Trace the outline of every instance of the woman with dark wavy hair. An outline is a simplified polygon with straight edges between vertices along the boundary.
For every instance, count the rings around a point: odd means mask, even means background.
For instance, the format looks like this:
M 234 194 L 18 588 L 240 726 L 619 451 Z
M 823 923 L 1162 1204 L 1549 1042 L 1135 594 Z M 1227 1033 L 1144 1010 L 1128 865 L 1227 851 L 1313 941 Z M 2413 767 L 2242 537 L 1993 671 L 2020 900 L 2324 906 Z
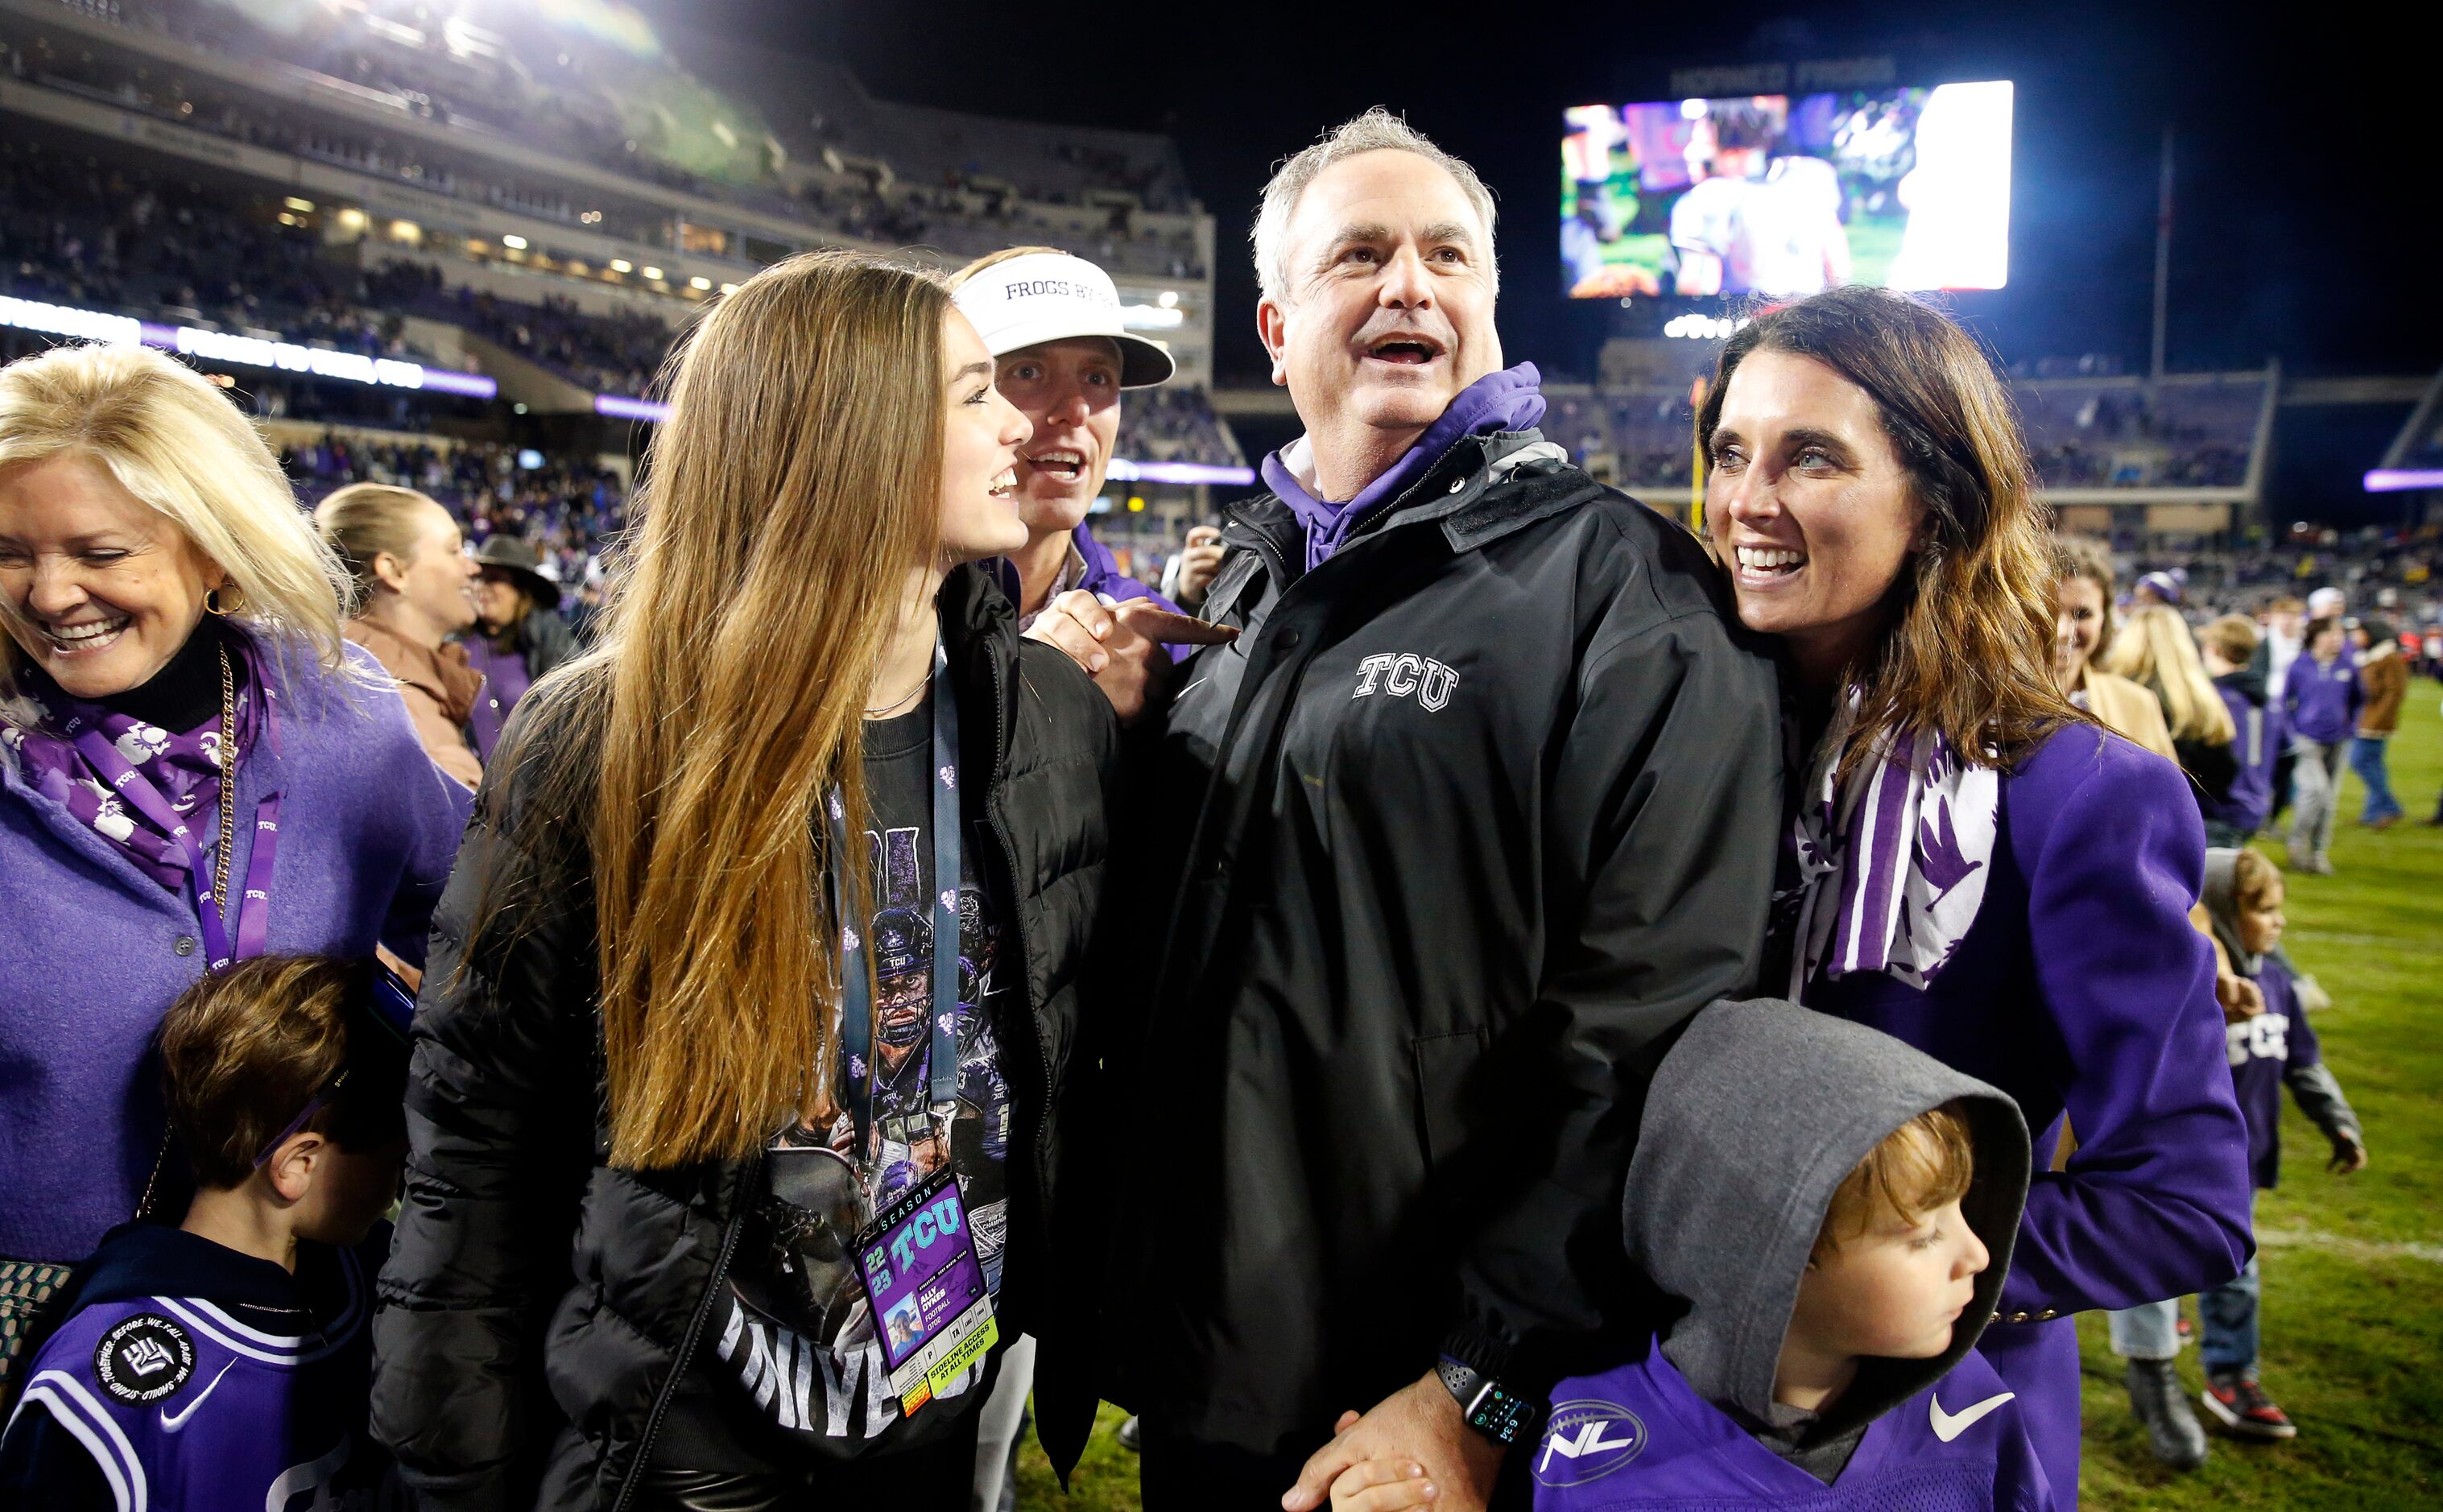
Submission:
M 1781 639 L 1797 702 L 1796 811 L 1773 919 L 1791 997 L 1885 1031 L 2012 1094 L 2053 1168 L 2035 1173 L 1996 1321 L 1979 1347 L 2021 1397 L 2048 1473 L 2066 1503 L 2075 1498 L 2079 1446 L 2078 1344 L 2067 1315 L 2180 1295 L 2232 1278 L 2250 1253 L 2246 1138 L 2226 1067 L 2212 951 L 2186 916 L 2202 884 L 2203 829 L 2177 768 L 2103 730 L 2062 696 L 2048 663 L 2055 621 L 2049 525 L 2005 389 L 1975 342 L 1942 314 L 1901 294 L 1846 286 L 1763 313 L 1728 341 L 1697 424 L 1709 466 L 1705 518 L 1747 627 Z

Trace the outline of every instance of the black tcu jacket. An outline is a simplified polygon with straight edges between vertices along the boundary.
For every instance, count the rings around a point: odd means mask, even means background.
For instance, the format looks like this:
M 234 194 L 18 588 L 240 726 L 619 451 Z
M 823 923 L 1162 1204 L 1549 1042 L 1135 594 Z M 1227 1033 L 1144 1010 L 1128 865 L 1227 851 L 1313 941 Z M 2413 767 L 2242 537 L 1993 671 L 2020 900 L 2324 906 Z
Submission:
M 640 1173 L 608 1166 L 596 993 L 597 941 L 581 811 L 545 811 L 537 804 L 536 768 L 584 757 L 585 733 L 534 723 L 564 700 L 524 701 L 515 720 L 543 744 L 486 786 L 435 921 L 407 1097 L 411 1152 L 394 1254 L 380 1280 L 372 1424 L 424 1508 L 611 1508 L 661 1427 L 681 1355 L 691 1362 L 682 1392 L 715 1390 L 704 1369 L 706 1315 L 757 1161 Z M 1078 967 L 1101 892 L 1108 843 L 1106 793 L 1116 774 L 1117 727 L 1104 695 L 1056 648 L 1019 641 L 1010 606 L 976 568 L 954 571 L 941 594 L 941 616 L 963 714 L 964 766 L 991 779 L 965 785 L 987 865 L 1003 866 L 1032 1023 L 998 1026 L 1026 1143 L 1012 1151 L 1012 1265 L 1001 1297 L 1004 1339 L 1042 1327 L 1060 1207 L 1053 1177 L 1070 1064 L 1080 1031 Z M 474 906 L 487 884 L 522 884 L 525 900 L 469 938 Z M 741 802 L 754 802 L 752 772 L 741 767 Z M 692 1444 L 687 1464 L 719 1469 Z
M 1681 527 L 1567 465 L 1558 449 L 1525 432 L 1465 438 L 1334 556 L 1307 573 L 1300 525 L 1272 496 L 1238 506 L 1205 614 L 1244 633 L 1200 654 L 1171 712 L 1149 810 L 1123 838 L 1157 837 L 1170 881 L 1130 885 L 1170 905 L 1140 933 L 1163 948 L 1145 972 L 1141 1051 L 1111 1057 L 1125 1145 L 1140 1157 L 1123 1186 L 1106 1336 L 1117 1359 L 1116 1394 L 1178 1434 L 1261 1454 L 1304 1454 L 1326 1442 L 1342 1409 L 1365 1409 L 1433 1368 L 1438 1351 L 1540 1391 L 1576 1349 L 1653 1322 L 1622 1258 L 1618 1212 L 1649 1068 L 1684 1017 L 1748 986 L 1762 945 L 1781 805 L 1774 667 L 1735 631 L 1718 574 Z M 1067 1429 L 1045 1408 L 1045 1442 L 1058 1463 Z

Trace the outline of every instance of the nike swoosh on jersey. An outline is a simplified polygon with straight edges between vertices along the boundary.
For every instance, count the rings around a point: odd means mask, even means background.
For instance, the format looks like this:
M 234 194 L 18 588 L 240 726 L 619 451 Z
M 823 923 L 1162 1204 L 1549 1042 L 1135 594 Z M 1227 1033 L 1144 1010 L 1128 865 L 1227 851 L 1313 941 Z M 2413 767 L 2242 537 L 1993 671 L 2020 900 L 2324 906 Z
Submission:
M 222 1369 L 204 1389 L 187 1403 L 183 1409 L 174 1414 L 165 1408 L 161 1413 L 161 1425 L 163 1431 L 174 1434 L 180 1431 L 196 1410 L 212 1392 L 235 1362 L 233 1359 L 225 1363 Z
M 2005 1392 L 1976 1403 L 1956 1414 L 1947 1412 L 1939 1405 L 1938 1393 L 1929 1394 L 1929 1410 L 1931 1426 L 1938 1438 L 1944 1443 L 1952 1442 L 1979 1420 L 2013 1398 L 2015 1394 Z

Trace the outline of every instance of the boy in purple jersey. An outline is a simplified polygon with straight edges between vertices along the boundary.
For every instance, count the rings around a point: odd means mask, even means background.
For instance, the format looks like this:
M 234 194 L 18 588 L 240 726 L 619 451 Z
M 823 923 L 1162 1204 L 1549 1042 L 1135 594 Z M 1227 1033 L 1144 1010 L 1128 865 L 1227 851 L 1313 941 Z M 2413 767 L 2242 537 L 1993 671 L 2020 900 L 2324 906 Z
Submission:
M 1609 1507 L 1804 1507 L 1827 1512 L 1896 1506 L 2040 1512 L 2058 1507 L 2007 1387 L 1972 1347 L 1995 1306 L 2029 1181 L 2030 1139 L 2014 1102 L 1885 1034 L 1777 1000 L 1716 1003 L 1698 1015 L 1655 1074 L 1626 1182 L 1624 1227 L 1628 1257 L 1688 1310 L 1637 1359 L 1560 1381 L 1523 1467 L 1537 1512 L 1591 1512 Z M 1432 1504 L 1412 1466 L 1368 1463 L 1335 1485 L 1335 1512 L 1386 1512 Z
M 2306 1013 L 2301 1009 L 2290 971 L 2276 950 L 2285 923 L 2285 881 L 2272 861 L 2254 849 L 2209 849 L 2202 896 L 2214 933 L 2238 972 L 2257 982 L 2264 1011 L 2226 1024 L 2227 1047 L 2239 1104 L 2249 1128 L 2250 1171 L 2257 1190 L 2271 1190 L 2279 1181 L 2281 1097 L 2284 1086 L 2330 1144 L 2329 1170 L 2345 1175 L 2364 1168 L 2368 1158 L 2360 1122 L 2327 1066 Z M 2244 1438 L 2278 1440 L 2296 1437 L 2296 1426 L 2258 1385 L 2260 1266 L 2253 1257 L 2239 1277 L 2198 1297 L 2203 1331 L 2200 1352 L 2208 1381 L 2201 1404 L 2226 1430 Z
M 390 1507 L 402 1501 L 387 1459 L 366 1435 L 373 1283 L 388 1239 L 373 1232 L 396 1193 L 404 1145 L 405 1042 L 373 1003 L 373 968 L 325 957 L 263 956 L 206 977 L 173 1004 L 159 1029 L 170 1129 L 192 1165 L 197 1191 L 178 1229 L 139 1222 L 114 1229 L 55 1305 L 60 1323 L 36 1351 L 0 1446 L 0 1504 L 66 1512 L 295 1511 Z

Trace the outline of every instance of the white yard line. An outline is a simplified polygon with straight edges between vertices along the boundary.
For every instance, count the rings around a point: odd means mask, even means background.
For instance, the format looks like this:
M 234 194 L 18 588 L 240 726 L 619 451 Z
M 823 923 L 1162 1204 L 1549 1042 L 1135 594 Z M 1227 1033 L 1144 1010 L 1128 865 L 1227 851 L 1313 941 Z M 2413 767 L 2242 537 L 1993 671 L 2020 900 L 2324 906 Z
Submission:
M 2308 1248 L 2320 1249 L 2360 1260 L 2409 1259 L 2443 1265 L 2443 1244 L 2424 1242 L 2383 1242 L 2360 1240 L 2304 1229 L 2259 1229 L 2255 1235 L 2261 1248 Z

